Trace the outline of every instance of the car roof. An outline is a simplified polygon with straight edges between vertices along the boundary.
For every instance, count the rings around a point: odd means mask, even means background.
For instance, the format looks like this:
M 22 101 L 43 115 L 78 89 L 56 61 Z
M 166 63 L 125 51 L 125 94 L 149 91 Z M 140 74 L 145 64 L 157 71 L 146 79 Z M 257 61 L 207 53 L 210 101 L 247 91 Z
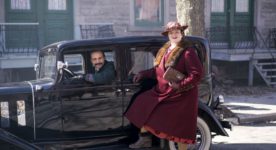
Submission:
M 56 51 L 63 51 L 70 48 L 79 47 L 85 47 L 101 45 L 107 45 L 126 44 L 141 44 L 145 45 L 150 44 L 155 44 L 153 43 L 160 44 L 164 43 L 169 40 L 167 39 L 169 38 L 162 36 L 127 36 L 123 37 L 117 37 L 107 38 L 95 39 L 79 40 L 75 40 L 63 41 L 51 44 L 42 48 L 41 51 L 51 48 L 52 49 L 56 49 Z M 184 37 L 190 39 L 194 40 L 198 40 L 204 43 L 205 39 L 204 39 L 200 37 L 190 36 L 189 36 Z

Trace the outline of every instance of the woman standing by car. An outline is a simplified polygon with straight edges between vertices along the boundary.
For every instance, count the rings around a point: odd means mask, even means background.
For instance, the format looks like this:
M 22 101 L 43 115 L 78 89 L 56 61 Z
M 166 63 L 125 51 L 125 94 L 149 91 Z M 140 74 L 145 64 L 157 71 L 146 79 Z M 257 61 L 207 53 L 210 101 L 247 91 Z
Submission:
M 146 131 L 147 131 L 160 138 L 164 138 L 171 141 L 177 142 L 180 150 L 184 150 L 187 149 L 187 144 L 194 144 L 196 136 L 196 128 L 198 104 L 198 89 L 197 87 L 203 75 L 203 70 L 202 65 L 191 43 L 184 38 L 184 31 L 189 26 L 182 26 L 177 22 L 169 22 L 161 35 L 168 36 L 169 40 L 158 52 L 155 59 L 153 68 L 148 70 L 143 71 L 134 76 L 134 82 L 138 82 L 147 78 L 152 78 L 157 80 L 157 84 L 151 89 L 138 95 L 125 114 L 128 119 L 136 126 L 141 129 L 141 133 L 137 142 L 130 145 L 130 148 L 136 148 L 149 147 L 151 146 L 151 142 L 147 136 L 143 136 Z M 170 80 L 171 77 L 176 79 L 183 74 L 184 78 L 180 77 L 179 80 Z M 173 70 L 172 72 L 168 72 L 168 70 Z M 173 75 L 167 75 L 171 73 Z

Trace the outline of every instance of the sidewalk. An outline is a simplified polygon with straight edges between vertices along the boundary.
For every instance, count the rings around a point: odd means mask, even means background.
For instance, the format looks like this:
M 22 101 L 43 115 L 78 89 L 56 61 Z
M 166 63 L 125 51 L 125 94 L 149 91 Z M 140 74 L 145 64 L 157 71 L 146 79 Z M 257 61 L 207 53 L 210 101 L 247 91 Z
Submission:
M 224 95 L 224 99 L 225 101 L 224 105 L 236 115 L 238 119 L 238 123 L 240 124 L 251 123 L 260 122 L 264 122 L 274 120 L 276 120 L 276 90 L 275 88 L 275 92 L 269 91 L 271 92 L 266 92 L 262 94 L 241 95 Z

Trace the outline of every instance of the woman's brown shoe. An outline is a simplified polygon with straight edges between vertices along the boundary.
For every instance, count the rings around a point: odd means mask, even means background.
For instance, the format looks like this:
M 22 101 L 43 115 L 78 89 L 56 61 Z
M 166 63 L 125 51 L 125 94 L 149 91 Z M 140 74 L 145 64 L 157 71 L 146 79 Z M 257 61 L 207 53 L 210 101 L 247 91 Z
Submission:
M 129 148 L 133 149 L 146 148 L 152 147 L 152 141 L 151 136 L 139 136 L 139 139 L 134 143 L 129 145 Z

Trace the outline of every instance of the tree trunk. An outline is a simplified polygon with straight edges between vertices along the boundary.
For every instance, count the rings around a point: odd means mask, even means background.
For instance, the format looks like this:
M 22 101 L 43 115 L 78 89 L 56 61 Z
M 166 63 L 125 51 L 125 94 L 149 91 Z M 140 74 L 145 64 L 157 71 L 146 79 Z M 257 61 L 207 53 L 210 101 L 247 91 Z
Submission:
M 176 0 L 176 6 L 177 18 L 179 22 L 183 25 L 187 25 L 189 26 L 185 33 L 186 33 L 186 35 L 200 36 L 204 36 L 205 34 L 205 29 L 204 12 L 205 0 Z

